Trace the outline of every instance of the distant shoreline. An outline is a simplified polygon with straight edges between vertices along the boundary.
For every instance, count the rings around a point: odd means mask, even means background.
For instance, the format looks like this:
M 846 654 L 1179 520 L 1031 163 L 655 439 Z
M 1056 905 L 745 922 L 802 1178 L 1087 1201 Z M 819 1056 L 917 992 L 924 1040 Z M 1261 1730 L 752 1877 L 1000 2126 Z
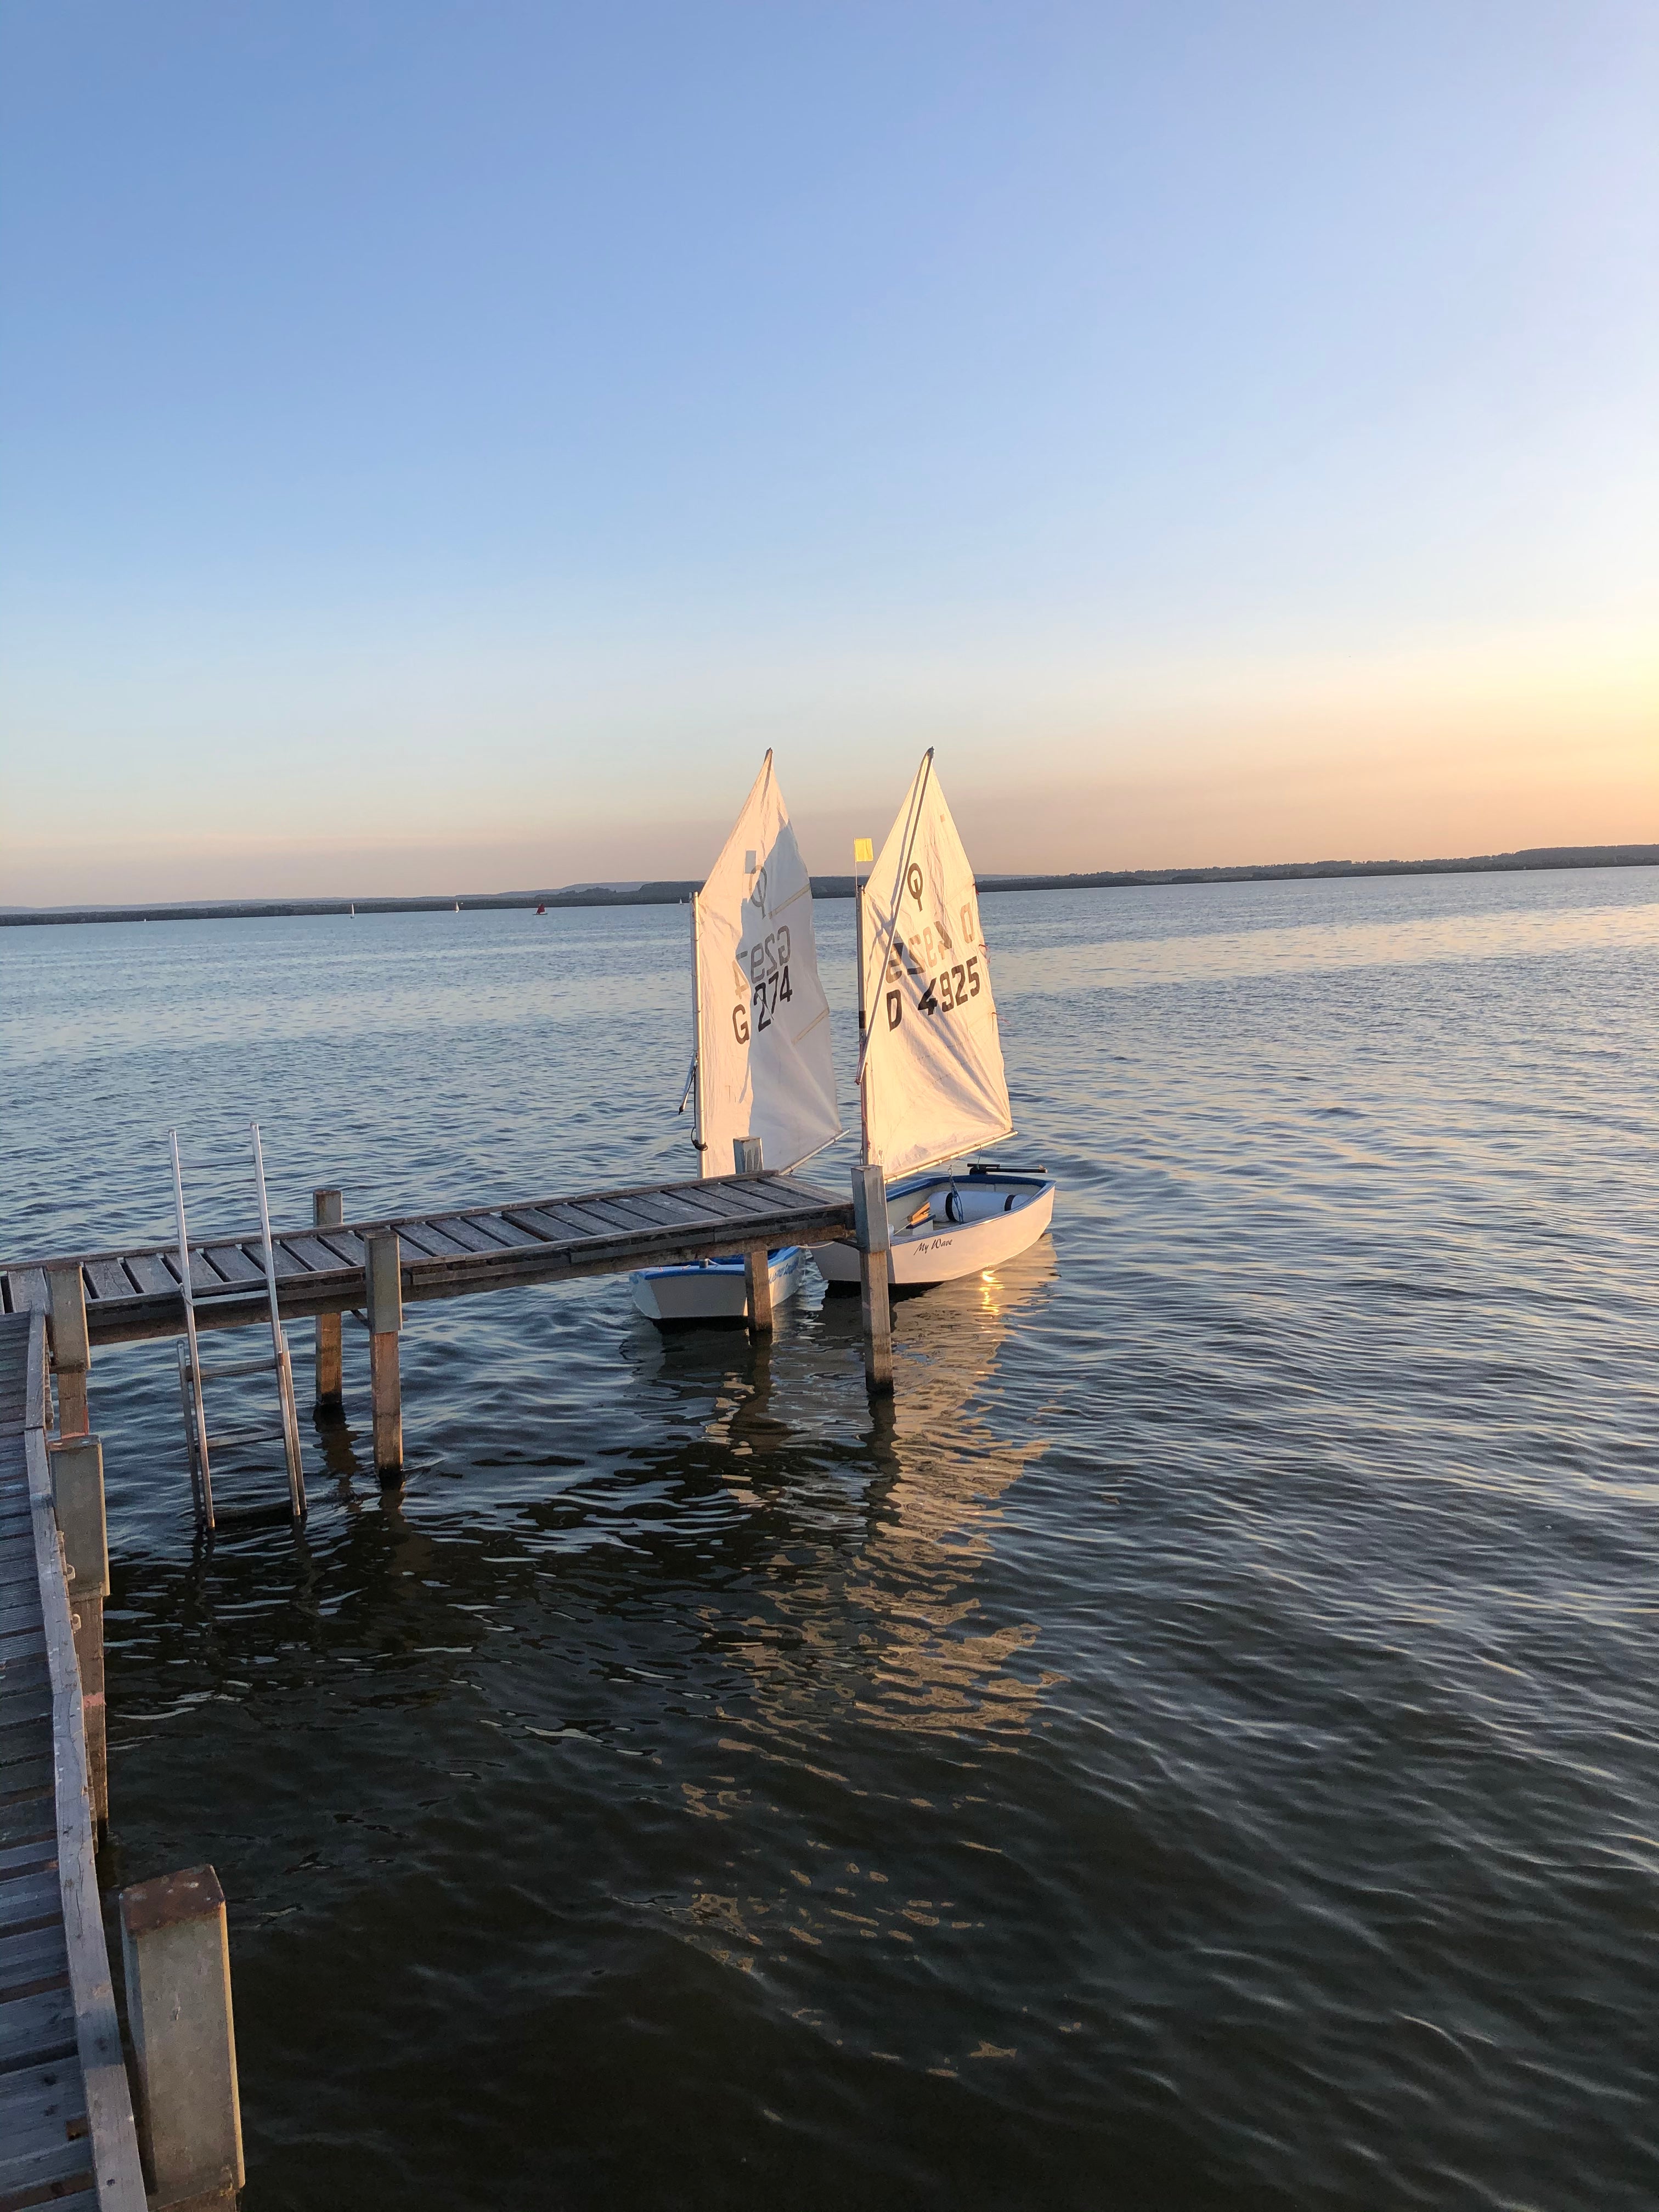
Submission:
M 17 927 L 105 922 L 205 921 L 437 912 L 450 910 L 604 908 L 684 903 L 701 883 L 690 879 L 641 883 L 629 887 L 584 887 L 461 896 L 200 902 L 37 908 L 0 908 L 0 926 Z M 1531 872 L 1659 865 L 1659 844 L 1632 845 L 1535 848 L 1503 854 L 1422 860 L 1328 861 L 1164 870 L 1109 871 L 1066 874 L 981 875 L 976 879 L 980 892 L 1122 888 L 1408 875 Z M 825 899 L 851 898 L 854 879 L 849 875 L 813 877 L 814 896 Z

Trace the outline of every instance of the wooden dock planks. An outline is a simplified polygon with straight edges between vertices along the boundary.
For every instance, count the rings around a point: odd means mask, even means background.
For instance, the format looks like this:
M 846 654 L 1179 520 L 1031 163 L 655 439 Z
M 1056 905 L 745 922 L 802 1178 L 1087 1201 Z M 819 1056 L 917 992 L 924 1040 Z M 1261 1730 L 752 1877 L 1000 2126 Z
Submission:
M 273 1241 L 280 1309 L 285 1319 L 343 1312 L 365 1304 L 364 1237 L 374 1230 L 394 1229 L 400 1238 L 404 1297 L 416 1303 L 518 1285 L 699 1260 L 769 1246 L 832 1241 L 852 1234 L 853 1206 L 791 1176 L 769 1172 L 539 1199 L 498 1206 L 441 1210 L 376 1221 L 278 1232 Z M 0 1305 L 11 1316 L 46 1310 L 46 1267 L 79 1265 L 84 1282 L 88 1340 L 103 1344 L 178 1335 L 183 1329 L 176 1248 L 153 1246 L 0 1267 Z M 257 1318 L 264 1291 L 258 1244 L 247 1237 L 218 1237 L 191 1243 L 191 1269 L 198 1328 L 240 1326 Z
M 44 1319 L 25 1310 L 0 1321 L 0 2212 L 40 2203 L 140 2212 L 146 2203 L 96 1887 L 80 1679 L 46 1460 Z

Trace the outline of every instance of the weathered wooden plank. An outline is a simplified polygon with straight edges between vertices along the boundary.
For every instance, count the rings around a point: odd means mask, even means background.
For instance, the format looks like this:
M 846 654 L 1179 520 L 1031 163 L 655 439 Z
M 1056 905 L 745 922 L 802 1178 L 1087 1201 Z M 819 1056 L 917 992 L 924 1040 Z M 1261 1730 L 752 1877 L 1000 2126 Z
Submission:
M 683 1231 L 690 1223 L 692 1226 L 705 1225 L 684 1212 L 665 1218 L 660 1212 L 649 1210 L 645 1203 L 637 1199 L 608 1198 L 584 1200 L 581 1210 L 588 1215 L 628 1234 L 641 1231 L 654 1231 L 667 1228 Z
M 54 1701 L 55 1782 L 51 1801 L 56 1825 L 64 1934 L 76 2024 L 76 2046 L 85 2086 L 92 2163 L 103 2212 L 146 2212 L 146 2198 L 104 1934 L 95 1870 L 94 1821 L 84 1730 L 81 1679 L 52 1502 L 52 1484 L 41 1429 L 31 1428 L 25 1437 L 42 1601 Z M 31 1320 L 31 1354 L 34 1331 L 43 1325 Z
M 223 1282 L 233 1284 L 262 1284 L 264 1280 L 263 1265 L 256 1263 L 240 1246 L 234 1244 L 219 1244 L 203 1248 L 207 1258 Z M 192 1264 L 196 1255 L 196 1248 L 191 1249 Z
M 68 1960 L 60 1912 L 48 1926 L 0 1937 L 0 1998 L 27 1995 L 68 1979 Z
M 532 1248 L 544 1241 L 530 1231 L 510 1223 L 500 1212 L 492 1212 L 482 1217 L 471 1217 L 490 1235 L 499 1237 L 510 1247 Z
M 0 1766 L 0 1801 L 7 1804 L 21 1804 L 43 1792 L 50 1792 L 54 1777 L 50 1736 L 37 1743 L 32 1754 L 18 1757 Z
M 0 1848 L 0 1881 L 8 1881 L 42 1869 L 55 1869 L 57 1864 L 55 1839 L 48 1838 L 41 1841 L 27 1844 Z
M 0 1743 L 13 1748 L 21 1739 L 20 1733 L 41 1719 L 50 1723 L 50 1703 L 45 1676 L 37 1669 L 33 1678 L 20 1679 L 9 1674 L 0 1680 Z
M 403 1252 L 422 1258 L 440 1260 L 455 1256 L 457 1250 L 465 1250 L 435 1230 L 430 1223 L 406 1224 L 396 1232 Z
M 329 1229 L 316 1239 L 335 1255 L 335 1265 L 361 1271 L 365 1264 L 365 1247 L 362 1237 L 350 1229 L 335 1226 Z
M 753 1186 L 712 1179 L 696 1186 L 696 1202 L 724 1219 L 747 1224 L 762 1219 L 786 1218 L 793 1209 L 782 1203 L 771 1203 L 760 1195 Z
M 663 1226 L 681 1227 L 722 1224 L 729 1217 L 716 1205 L 708 1203 L 696 1187 L 668 1192 L 629 1196 L 623 1203 L 643 1218 Z
M 617 1230 L 627 1234 L 659 1231 L 666 1225 L 681 1231 L 687 1225 L 684 1219 L 671 1224 L 666 1224 L 640 1210 L 638 1201 L 631 1199 L 608 1196 L 583 1200 L 585 1210 L 612 1224 Z
M 131 1286 L 123 1267 L 117 1261 L 93 1261 L 86 1263 L 82 1269 L 90 1299 L 124 1298 L 132 1296 Z
M 33 1690 L 41 1675 L 45 1660 L 44 1626 L 37 1624 L 32 1634 L 10 1634 L 0 1640 L 0 1698 Z
M 49 1302 L 46 1270 L 43 1267 L 24 1266 L 7 1269 L 6 1282 L 9 1310 L 14 1313 L 45 1312 L 48 1310 Z
M 57 1923 L 62 1910 L 55 1869 L 37 1870 L 0 1881 L 0 1930 L 13 1934 L 34 1926 Z
M 0 2076 L 0 2202 L 22 2203 L 47 2197 L 54 2205 L 64 2203 L 63 2187 L 92 2180 L 84 2088 L 78 2065 L 50 2060 L 44 2064 L 15 2069 Z
M 19 1767 L 51 1748 L 51 1698 L 43 1684 L 37 1683 L 26 1693 L 9 1693 L 5 1700 L 3 1724 L 0 1724 L 0 1791 L 14 1787 L 13 1778 Z
M 630 1217 L 623 1216 L 600 1200 L 590 1199 L 562 1202 L 556 1207 L 514 1210 L 540 1214 L 551 1224 L 570 1224 L 574 1232 L 572 1242 L 615 1242 L 618 1236 L 634 1235 L 642 1230 L 646 1224 Z
M 431 1256 L 444 1259 L 471 1257 L 477 1247 L 451 1232 L 438 1221 L 420 1224 L 416 1233 L 403 1228 L 398 1231 L 400 1238 L 409 1241 L 412 1234 L 417 1234 L 422 1245 Z
M 798 1188 L 791 1186 L 786 1179 L 759 1176 L 739 1178 L 713 1183 L 710 1187 L 728 1198 L 744 1203 L 752 1203 L 757 1212 L 778 1213 L 787 1217 L 800 1202 Z
M 134 1291 L 140 1295 L 176 1293 L 178 1284 L 177 1274 L 167 1267 L 161 1255 L 145 1253 L 129 1255 L 123 1263 Z
M 74 2057 L 77 2048 L 71 1991 L 65 1986 L 0 2004 L 0 2069 Z
M 498 1255 L 507 1249 L 505 1239 L 488 1233 L 474 1218 L 446 1214 L 435 1218 L 435 1224 L 450 1241 L 464 1249 L 480 1254 Z
M 85 2131 L 74 2129 L 74 2121 L 85 2116 L 85 2101 L 78 2069 L 50 2061 L 37 2066 L 15 2069 L 0 2077 L 0 2142 L 5 2146 L 0 2158 L 27 2148 L 32 2136 L 60 2142 L 77 2139 Z
M 227 1279 L 211 1267 L 203 1248 L 192 1247 L 190 1252 L 191 1276 L 192 1292 L 199 1296 L 224 1291 Z M 176 1288 L 178 1279 L 176 1255 L 160 1255 L 173 1278 Z
M 281 1255 L 285 1253 L 292 1256 L 298 1273 L 339 1272 L 343 1263 L 321 1240 L 312 1235 L 284 1235 L 276 1241 L 279 1277 L 286 1272 L 281 1265 Z
M 12 1844 L 32 1841 L 52 1829 L 54 1808 L 52 1793 L 48 1790 L 15 1800 L 8 1798 L 0 1802 L 0 1844 Z
M 515 1224 L 529 1230 L 542 1243 L 557 1245 L 595 1239 L 613 1233 L 609 1224 L 574 1205 L 558 1207 L 513 1207 L 510 1217 Z
M 514 1218 L 538 1232 L 543 1241 L 555 1245 L 596 1239 L 612 1233 L 605 1224 L 574 1206 L 517 1206 L 512 1209 Z

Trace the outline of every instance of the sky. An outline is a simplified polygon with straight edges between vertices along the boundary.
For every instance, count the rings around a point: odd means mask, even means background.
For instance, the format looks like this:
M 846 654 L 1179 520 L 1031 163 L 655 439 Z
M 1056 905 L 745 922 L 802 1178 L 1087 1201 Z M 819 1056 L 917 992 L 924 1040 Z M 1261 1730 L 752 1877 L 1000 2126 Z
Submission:
M 635 4 L 0 0 L 0 902 L 473 891 L 706 872 L 769 744 L 811 865 L 844 872 L 854 834 L 881 837 L 927 744 L 981 872 L 1425 856 L 1659 838 L 1659 19 L 1650 0 L 950 5 Z

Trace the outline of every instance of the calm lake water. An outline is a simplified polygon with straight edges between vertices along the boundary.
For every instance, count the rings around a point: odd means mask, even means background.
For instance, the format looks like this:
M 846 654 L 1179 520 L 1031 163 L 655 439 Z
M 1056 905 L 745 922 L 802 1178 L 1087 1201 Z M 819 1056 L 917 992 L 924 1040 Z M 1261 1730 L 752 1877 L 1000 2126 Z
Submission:
M 251 2212 L 294 2206 L 1643 2207 L 1659 2200 L 1659 871 L 1009 895 L 985 901 L 1021 1138 L 1002 1155 L 1044 1161 L 1061 1184 L 1053 1238 L 1012 1268 L 900 1306 L 895 1412 L 872 1417 L 852 1300 L 790 1310 L 769 1353 L 716 1330 L 660 1340 L 615 1279 L 410 1309 L 404 1350 L 408 1480 L 383 1495 L 366 1461 L 366 1340 L 347 1325 L 348 1428 L 307 1434 L 312 1517 L 194 1547 L 171 1346 L 100 1352 L 92 1381 L 109 1481 L 114 1592 L 108 1616 L 113 1879 L 211 1860 L 228 1896 Z M 0 1236 L 9 1255 L 169 1233 L 166 1127 L 180 1123 L 202 1229 L 252 1219 L 244 1124 L 260 1116 L 279 1222 L 307 1219 L 313 1184 L 343 1183 L 349 1213 L 541 1195 L 691 1170 L 676 1104 L 688 1054 L 684 913 L 639 910 L 0 930 L 7 1102 Z M 825 972 L 847 1038 L 851 908 L 819 907 Z M 221 1478 L 231 1498 L 280 1494 L 276 1458 Z

